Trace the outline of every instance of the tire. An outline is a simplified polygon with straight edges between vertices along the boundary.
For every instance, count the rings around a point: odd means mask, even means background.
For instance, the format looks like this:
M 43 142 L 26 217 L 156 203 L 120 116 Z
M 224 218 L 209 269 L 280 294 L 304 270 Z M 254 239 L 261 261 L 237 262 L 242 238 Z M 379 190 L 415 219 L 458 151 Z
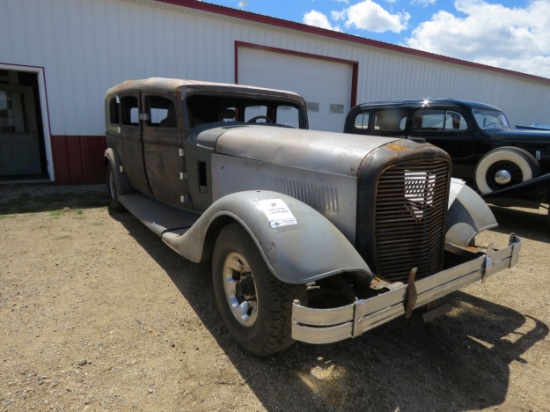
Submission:
M 259 356 L 266 356 L 287 348 L 294 342 L 291 336 L 291 316 L 293 300 L 305 296 L 305 285 L 298 286 L 283 283 L 272 275 L 253 241 L 243 227 L 236 223 L 231 223 L 221 230 L 214 246 L 213 259 L 213 285 L 216 302 L 223 320 L 231 336 L 242 348 Z
M 501 190 L 531 179 L 540 175 L 540 166 L 536 159 L 526 150 L 514 147 L 502 147 L 491 151 L 484 155 L 476 166 L 475 175 L 475 184 L 478 190 L 482 194 L 486 194 Z
M 124 211 L 125 209 L 121 202 L 120 204 L 119 197 L 119 189 L 115 174 L 112 167 L 111 163 L 107 161 L 106 170 L 106 184 L 107 188 L 108 200 L 109 209 L 113 211 Z

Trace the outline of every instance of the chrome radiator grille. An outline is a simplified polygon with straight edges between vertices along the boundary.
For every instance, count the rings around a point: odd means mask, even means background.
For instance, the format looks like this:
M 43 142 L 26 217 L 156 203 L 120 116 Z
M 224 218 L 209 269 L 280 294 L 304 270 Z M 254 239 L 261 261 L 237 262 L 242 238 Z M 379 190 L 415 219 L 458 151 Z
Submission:
M 406 281 L 411 268 L 417 267 L 417 278 L 425 277 L 442 269 L 444 241 L 444 232 L 449 180 L 449 166 L 446 161 L 439 159 L 419 161 L 409 161 L 397 164 L 384 171 L 379 180 L 376 196 L 375 227 L 376 257 L 379 275 L 391 281 Z

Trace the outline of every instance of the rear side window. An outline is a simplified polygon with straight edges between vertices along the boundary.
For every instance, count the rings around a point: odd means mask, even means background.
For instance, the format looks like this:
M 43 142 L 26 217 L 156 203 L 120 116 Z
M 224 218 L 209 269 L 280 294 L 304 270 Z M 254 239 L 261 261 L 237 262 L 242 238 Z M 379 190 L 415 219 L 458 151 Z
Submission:
M 121 111 L 121 125 L 139 126 L 139 120 L 138 101 L 137 97 L 131 96 L 127 96 L 120 99 Z
M 374 118 L 375 130 L 384 131 L 401 131 L 405 130 L 406 126 L 407 118 L 407 112 L 402 110 L 380 110 L 374 113 Z
M 355 119 L 354 125 L 355 129 L 360 130 L 369 130 L 369 125 L 370 113 L 368 112 L 363 112 L 365 113 L 360 113 Z
M 114 125 L 118 125 L 119 123 L 119 101 L 118 96 L 113 98 L 109 101 L 109 122 Z

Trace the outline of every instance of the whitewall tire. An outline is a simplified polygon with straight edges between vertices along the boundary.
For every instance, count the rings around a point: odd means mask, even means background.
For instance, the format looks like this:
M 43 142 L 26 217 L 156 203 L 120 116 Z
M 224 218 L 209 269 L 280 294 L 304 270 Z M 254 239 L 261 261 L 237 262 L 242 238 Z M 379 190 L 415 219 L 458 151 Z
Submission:
M 540 175 L 540 166 L 535 158 L 526 150 L 514 147 L 502 147 L 491 151 L 483 156 L 476 167 L 475 174 L 475 185 L 481 194 L 486 194 L 501 190 L 531 179 Z

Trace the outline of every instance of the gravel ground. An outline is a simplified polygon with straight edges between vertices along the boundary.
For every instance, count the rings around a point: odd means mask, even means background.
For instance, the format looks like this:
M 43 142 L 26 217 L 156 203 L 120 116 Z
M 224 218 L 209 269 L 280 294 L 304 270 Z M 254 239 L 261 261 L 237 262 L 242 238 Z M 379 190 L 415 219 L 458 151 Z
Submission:
M 446 300 L 454 306 L 451 313 L 426 326 L 418 317 L 396 320 L 352 340 L 320 346 L 297 343 L 283 353 L 260 359 L 243 352 L 230 338 L 215 307 L 208 265 L 195 265 L 178 256 L 128 213 L 108 213 L 103 186 L 15 185 L 0 187 L 0 410 L 110 411 L 129 410 L 164 411 L 355 411 L 550 411 L 550 315 L 549 292 L 550 234 L 544 210 L 494 209 L 501 226 L 480 236 L 479 243 L 495 242 L 497 247 L 506 245 L 509 232 L 513 231 L 524 238 L 520 263 L 514 268 L 452 294 Z

